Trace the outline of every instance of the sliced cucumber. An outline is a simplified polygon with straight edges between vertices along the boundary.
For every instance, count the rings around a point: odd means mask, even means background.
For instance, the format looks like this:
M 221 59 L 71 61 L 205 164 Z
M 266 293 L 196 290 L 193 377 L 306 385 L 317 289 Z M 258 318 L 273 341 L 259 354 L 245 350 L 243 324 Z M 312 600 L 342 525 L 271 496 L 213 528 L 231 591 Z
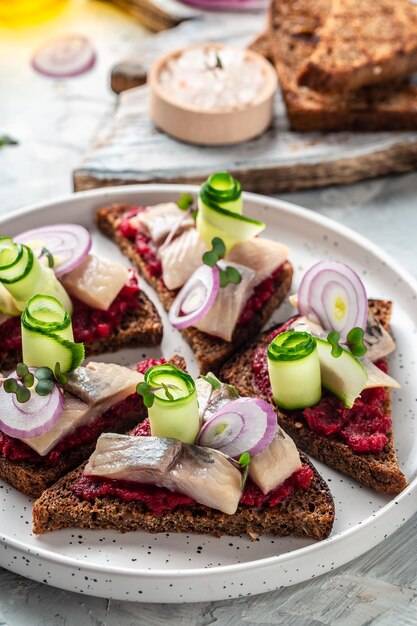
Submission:
M 202 185 L 199 197 L 205 205 L 214 208 L 220 207 L 235 213 L 242 214 L 243 208 L 242 193 L 241 184 L 227 172 L 219 172 L 214 174 Z
M 54 371 L 57 361 L 63 373 L 70 371 L 79 365 L 84 358 L 84 344 L 75 343 L 70 318 L 61 303 L 54 297 L 47 295 L 36 295 L 30 299 L 21 317 L 22 335 L 22 345 L 23 359 L 26 365 L 33 367 L 47 366 Z
M 0 313 L 11 316 L 19 316 L 21 312 L 17 307 L 11 295 L 4 286 L 0 282 Z
M 269 376 L 274 400 L 278 407 L 290 410 L 300 409 L 315 405 L 320 401 L 322 393 L 319 358 L 315 339 L 310 334 L 303 332 L 289 331 L 276 336 L 268 348 L 267 355 Z
M 190 375 L 169 364 L 165 364 L 153 367 L 145 373 L 145 381 L 153 387 L 159 387 L 162 383 L 168 386 L 169 393 L 173 396 L 172 400 L 167 397 L 164 389 L 155 391 L 155 397 L 153 405 L 148 410 L 152 436 L 167 437 L 179 440 L 185 443 L 194 443 L 200 428 L 200 422 L 198 402 L 195 383 Z
M 321 370 L 322 386 L 331 392 L 342 401 L 346 408 L 352 408 L 355 401 L 366 386 L 368 377 L 367 371 L 360 361 L 345 349 L 342 349 L 342 353 L 337 359 L 331 355 L 332 345 L 328 342 L 322 339 L 316 338 Z
M 220 207 L 215 209 L 204 204 L 199 200 L 199 209 L 196 222 L 198 232 L 207 245 L 211 246 L 211 242 L 214 237 L 220 237 L 224 242 L 226 246 L 227 252 L 237 243 L 254 237 L 264 230 L 265 223 L 249 218 Z
M 14 243 L 12 239 L 4 236 L 0 241 L 0 281 L 13 298 L 15 306 L 21 311 L 23 311 L 31 297 L 39 293 L 55 296 L 62 303 L 68 312 L 72 313 L 72 302 L 61 283 L 57 279 L 53 270 L 42 265 L 28 246 Z

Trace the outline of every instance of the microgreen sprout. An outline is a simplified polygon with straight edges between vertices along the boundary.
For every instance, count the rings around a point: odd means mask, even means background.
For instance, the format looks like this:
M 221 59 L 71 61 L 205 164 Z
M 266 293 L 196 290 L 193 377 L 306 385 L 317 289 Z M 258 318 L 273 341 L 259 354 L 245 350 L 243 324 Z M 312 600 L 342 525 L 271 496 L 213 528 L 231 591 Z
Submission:
M 55 263 L 54 260 L 54 258 L 51 252 L 45 247 L 43 247 L 41 251 L 41 256 L 45 256 L 47 260 L 49 269 L 50 268 L 53 268 Z
M 367 349 L 363 341 L 364 332 L 362 328 L 358 327 L 354 327 L 349 332 L 344 343 L 355 357 L 359 357 L 364 356 L 367 351 Z M 333 331 L 328 334 L 327 338 L 328 342 L 332 345 L 332 349 L 331 353 L 334 358 L 338 358 L 342 353 L 342 348 L 339 344 L 340 338 L 340 334 L 334 331 Z
M 176 385 L 160 383 L 159 385 L 153 386 L 145 382 L 140 382 L 136 387 L 136 392 L 143 397 L 144 404 L 147 408 L 151 408 L 153 406 L 155 398 L 156 391 L 164 390 L 166 398 L 171 401 L 175 399 L 173 395 L 170 391 L 170 389 L 180 389 Z
M 184 193 L 182 194 L 181 194 L 177 202 L 177 204 L 178 208 L 184 211 L 187 211 L 192 205 L 194 201 L 193 197 L 189 194 Z
M 242 471 L 242 485 L 243 487 L 248 477 L 251 458 L 250 453 L 246 451 L 239 457 L 238 462 L 239 465 Z
M 30 389 L 36 384 L 34 391 L 37 395 L 44 396 L 48 395 L 52 390 L 56 383 L 65 384 L 68 378 L 61 372 L 59 363 L 56 363 L 54 373 L 49 367 L 41 367 L 36 369 L 34 374 L 30 372 L 26 364 L 22 363 L 18 363 L 16 369 L 16 377 L 2 379 L 4 390 L 8 393 L 14 393 L 18 402 L 23 403 L 27 402 L 31 397 L 31 393 Z
M 234 284 L 238 284 L 242 281 L 242 276 L 236 268 L 232 266 L 228 266 L 224 269 L 218 267 L 218 261 L 224 257 L 226 253 L 226 247 L 222 239 L 218 237 L 214 237 L 212 240 L 212 249 L 204 253 L 202 259 L 204 264 L 208 265 L 209 267 L 213 267 L 217 266 L 219 271 L 220 287 L 224 287 L 230 283 Z
M 222 383 L 212 376 L 208 375 L 209 376 L 200 375 L 200 377 L 212 386 L 212 388 L 216 390 L 221 388 L 222 384 L 220 384 Z

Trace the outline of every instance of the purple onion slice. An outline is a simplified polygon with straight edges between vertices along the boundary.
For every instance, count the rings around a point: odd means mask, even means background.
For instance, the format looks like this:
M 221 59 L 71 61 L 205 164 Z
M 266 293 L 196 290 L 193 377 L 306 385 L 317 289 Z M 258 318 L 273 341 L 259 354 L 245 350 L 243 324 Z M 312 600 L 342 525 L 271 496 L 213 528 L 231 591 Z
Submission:
M 25 403 L 19 403 L 16 398 L 15 394 L 7 393 L 2 386 L 0 389 L 0 429 L 6 434 L 12 437 L 23 438 L 31 438 L 45 433 L 52 427 L 62 414 L 64 405 L 64 397 L 58 386 L 55 384 L 52 390 L 47 396 L 41 396 L 37 394 L 32 389 L 30 399 Z M 30 373 L 35 373 L 35 368 L 29 368 Z M 15 371 L 9 377 L 16 377 Z
M 276 413 L 269 403 L 261 399 L 244 397 L 232 401 L 228 403 L 203 424 L 196 442 L 200 445 L 217 449 L 231 457 L 238 458 L 246 451 L 252 456 L 258 454 L 270 445 L 276 434 L 278 427 Z
M 14 238 L 14 242 L 25 244 L 32 248 L 37 256 L 40 257 L 42 253 L 42 249 L 45 248 L 51 253 L 54 259 L 54 271 L 57 277 L 64 275 L 77 267 L 85 259 L 91 248 L 92 242 L 91 236 L 88 230 L 83 226 L 76 224 L 65 223 L 41 227 L 30 230 L 20 234 Z
M 173 326 L 179 329 L 185 328 L 194 324 L 200 319 L 209 311 L 213 304 L 217 295 L 220 286 L 219 271 L 217 267 L 210 267 L 206 265 L 202 265 L 195 271 L 185 284 L 177 295 L 170 309 L 169 316 L 169 320 Z
M 367 294 L 363 282 L 353 269 L 339 261 L 320 261 L 310 268 L 303 277 L 298 292 L 298 306 L 300 314 L 319 324 L 326 330 L 339 332 L 343 341 L 349 332 L 353 327 L 360 327 L 365 331 L 368 313 L 368 303 Z
M 68 35 L 50 40 L 40 47 L 35 53 L 32 59 L 32 68 L 44 76 L 52 78 L 66 78 L 78 76 L 92 68 L 95 64 L 96 56 L 95 52 L 87 38 L 80 35 Z

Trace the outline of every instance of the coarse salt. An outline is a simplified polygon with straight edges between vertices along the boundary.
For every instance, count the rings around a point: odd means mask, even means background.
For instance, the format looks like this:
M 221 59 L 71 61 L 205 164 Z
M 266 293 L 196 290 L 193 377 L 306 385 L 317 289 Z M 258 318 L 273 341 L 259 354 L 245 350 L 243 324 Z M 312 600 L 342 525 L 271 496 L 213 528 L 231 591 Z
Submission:
M 248 58 L 244 50 L 230 47 L 225 47 L 220 49 L 203 47 L 186 50 L 181 55 L 171 59 L 160 73 L 159 82 L 166 95 L 175 101 L 208 111 L 218 111 L 243 109 L 254 102 L 265 86 L 265 77 L 262 70 L 255 61 Z

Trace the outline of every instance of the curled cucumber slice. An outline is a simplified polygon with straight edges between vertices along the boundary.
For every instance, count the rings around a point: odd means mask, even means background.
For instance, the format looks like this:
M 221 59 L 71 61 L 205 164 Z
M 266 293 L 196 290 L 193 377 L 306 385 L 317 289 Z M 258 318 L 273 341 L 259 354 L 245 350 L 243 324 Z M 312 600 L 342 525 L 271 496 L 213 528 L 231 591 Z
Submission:
M 57 361 L 60 365 L 61 372 L 66 373 L 76 368 L 84 360 L 84 346 L 80 343 L 74 343 L 73 331 L 69 314 L 65 310 L 62 304 L 54 297 L 47 295 L 35 295 L 29 301 L 21 317 L 23 362 L 27 365 L 33 367 L 47 366 L 54 371 Z

